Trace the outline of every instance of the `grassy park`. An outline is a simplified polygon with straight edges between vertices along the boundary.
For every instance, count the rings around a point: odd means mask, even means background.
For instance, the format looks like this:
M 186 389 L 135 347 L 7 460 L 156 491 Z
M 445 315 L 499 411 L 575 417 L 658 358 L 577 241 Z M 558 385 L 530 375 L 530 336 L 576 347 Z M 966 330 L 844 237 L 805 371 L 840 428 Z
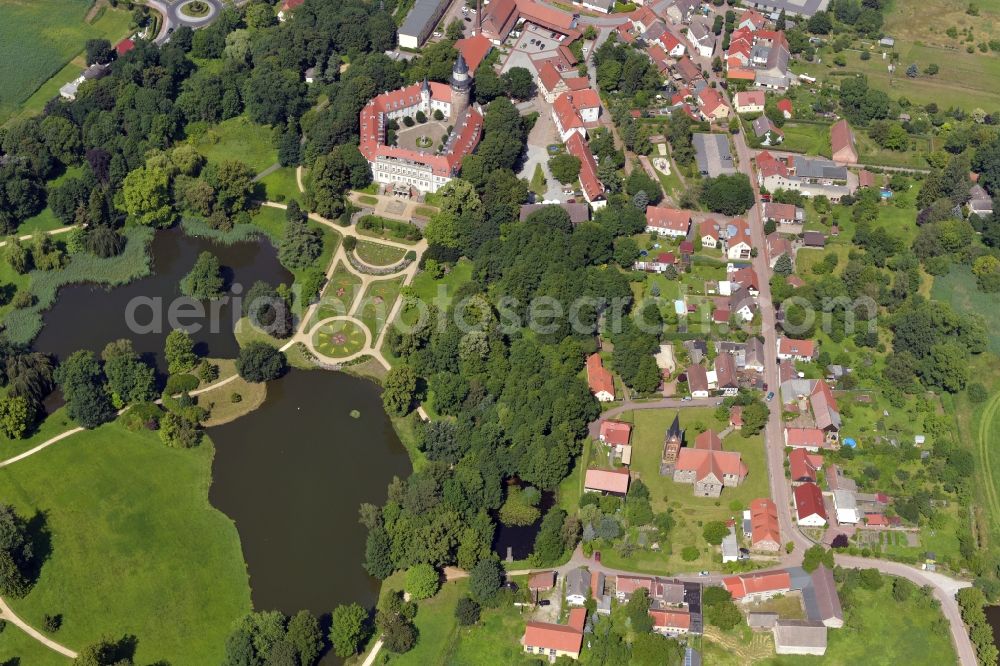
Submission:
M 137 662 L 201 663 L 222 661 L 226 636 L 234 620 L 250 608 L 250 592 L 237 531 L 232 521 L 207 502 L 214 448 L 208 439 L 197 449 L 181 450 L 165 447 L 153 431 L 129 432 L 116 423 L 76 435 L 12 467 L 0 470 L 0 495 L 25 516 L 43 515 L 52 546 L 35 587 L 23 600 L 9 600 L 16 613 L 33 625 L 41 628 L 44 614 L 63 614 L 63 625 L 55 639 L 77 649 L 106 635 L 116 637 L 132 633 L 137 639 Z M 5 633 L 18 631 L 9 625 Z
M 33 0 L 29 2 L 2 0 L 0 6 L 0 124 L 19 111 L 39 112 L 47 101 L 58 94 L 59 87 L 79 75 L 85 66 L 82 57 L 71 63 L 83 51 L 86 40 L 94 38 L 106 38 L 113 43 L 127 35 L 131 19 L 131 14 L 124 9 L 103 8 L 91 13 L 94 0 Z

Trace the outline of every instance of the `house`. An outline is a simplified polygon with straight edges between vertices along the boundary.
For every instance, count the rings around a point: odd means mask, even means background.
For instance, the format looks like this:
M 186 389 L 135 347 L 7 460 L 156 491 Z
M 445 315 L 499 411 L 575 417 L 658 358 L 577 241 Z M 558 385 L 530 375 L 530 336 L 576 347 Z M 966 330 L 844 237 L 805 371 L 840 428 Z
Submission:
M 528 586 L 529 590 L 533 592 L 538 592 L 551 590 L 555 587 L 556 575 L 556 571 L 544 571 L 534 573 L 529 577 Z
M 825 654 L 827 645 L 827 628 L 824 624 L 803 620 L 791 620 L 779 619 L 772 630 L 774 637 L 776 655 L 812 655 L 821 656 Z
M 837 521 L 839 524 L 856 524 L 861 521 L 861 517 L 859 513 L 855 493 L 846 489 L 833 491 L 833 500 Z
M 970 198 L 967 203 L 967 207 L 970 215 L 976 215 L 980 217 L 988 217 L 993 214 L 993 202 L 989 195 L 983 187 L 977 183 L 970 188 Z
M 733 600 L 745 603 L 751 603 L 768 600 L 775 596 L 785 594 L 791 591 L 792 587 L 791 578 L 788 571 L 780 570 L 771 572 L 742 574 L 723 578 L 722 584 L 732 595 Z
M 761 373 L 764 371 L 764 345 L 761 339 L 756 337 L 748 338 L 745 346 L 744 361 L 744 369 Z
M 695 52 L 702 57 L 706 58 L 710 58 L 714 52 L 715 44 L 715 35 L 705 21 L 694 21 L 689 25 L 686 37 Z
M 702 113 L 706 120 L 713 121 L 723 120 L 729 116 L 729 109 L 720 93 L 714 88 L 707 86 L 700 91 L 697 97 L 699 106 Z
M 748 223 L 743 218 L 736 218 L 727 226 L 726 241 L 726 254 L 729 259 L 734 260 L 746 260 L 752 258 L 752 240 Z
M 596 353 L 589 356 L 586 363 L 587 375 L 588 383 L 591 391 L 600 402 L 609 402 L 615 399 L 614 381 L 612 375 L 607 369 L 603 367 L 603 362 L 599 354 Z
M 284 0 L 277 15 L 279 21 L 284 22 L 296 8 L 302 5 L 305 0 Z M 419 44 L 413 47 L 416 48 Z
M 627 446 L 629 444 L 631 429 L 631 425 L 623 422 L 607 420 L 601 422 L 599 434 L 599 438 L 601 442 L 609 445 L 615 447 Z
M 805 220 L 805 211 L 800 207 L 790 204 L 771 202 L 765 202 L 762 207 L 762 212 L 764 219 L 773 221 L 780 224 L 802 224 Z
M 826 243 L 826 237 L 822 232 L 816 231 L 805 231 L 802 236 L 804 247 L 820 249 L 824 248 Z
M 735 431 L 741 431 L 743 423 L 742 414 L 742 406 L 738 405 L 734 405 L 730 408 L 729 415 L 729 426 Z
M 806 609 L 807 616 L 810 621 L 819 622 L 830 628 L 841 628 L 844 624 L 843 613 L 834 577 L 832 571 L 821 563 L 810 575 L 811 585 L 803 587 L 803 599 Z
M 737 394 L 739 387 L 736 372 L 736 363 L 733 355 L 726 353 L 717 355 L 714 363 L 714 367 L 717 379 L 717 389 L 724 395 L 729 396 L 733 396 Z
M 854 164 L 858 162 L 858 155 L 855 143 L 855 137 L 846 119 L 842 119 L 831 126 L 830 135 L 832 154 L 832 158 L 834 162 L 841 165 L 850 164 Z
M 583 567 L 578 567 L 573 569 L 566 575 L 565 596 L 566 602 L 571 605 L 583 606 L 590 595 L 591 589 L 591 576 L 589 571 Z
M 707 398 L 709 394 L 709 388 L 706 368 L 700 365 L 691 365 L 686 371 L 688 386 L 690 393 L 693 398 Z
M 782 113 L 787 120 L 793 117 L 793 105 L 790 99 L 784 98 L 777 102 L 776 106 Z
M 585 203 L 569 203 L 547 204 L 536 203 L 534 204 L 525 204 L 520 206 L 519 221 L 524 222 L 533 213 L 548 206 L 557 206 L 566 211 L 570 218 L 571 223 L 575 226 L 591 219 L 591 211 L 589 206 Z
M 815 483 L 805 483 L 795 487 L 793 491 L 793 498 L 796 511 L 798 525 L 820 527 L 827 525 L 827 516 L 821 491 Z
M 699 233 L 701 238 L 702 246 L 706 248 L 717 248 L 719 244 L 719 236 L 718 223 L 711 219 L 705 219 L 699 225 Z
M 750 501 L 751 545 L 752 550 L 767 552 L 779 552 L 781 545 L 780 530 L 777 505 L 770 498 L 759 498 Z
M 767 116 L 763 115 L 752 121 L 752 128 L 756 137 L 763 146 L 773 146 L 781 143 L 785 137 L 783 131 L 779 128 Z
M 646 232 L 677 238 L 683 238 L 687 236 L 691 225 L 691 216 L 690 211 L 682 210 L 666 207 L 648 206 L 646 210 Z
M 800 340 L 784 337 L 778 338 L 777 349 L 777 358 L 780 360 L 790 360 L 804 362 L 812 362 L 818 356 L 816 348 L 815 342 L 811 340 Z
M 568 621 L 566 625 L 537 622 L 528 622 L 521 640 L 524 650 L 528 654 L 536 654 L 553 660 L 561 656 L 567 656 L 573 659 L 579 658 L 583 640 L 583 632 L 586 622 L 586 608 L 575 608 L 570 610 Z
M 765 106 L 765 93 L 762 91 L 744 91 L 736 93 L 734 100 L 735 109 L 737 113 L 763 113 Z
M 580 162 L 580 169 L 579 178 L 585 200 L 596 210 L 602 208 L 606 203 L 604 187 L 597 174 L 597 166 L 596 161 L 589 147 L 579 133 L 573 133 L 566 142 L 567 153 L 576 157 Z
M 588 469 L 586 473 L 584 491 L 600 493 L 606 495 L 625 496 L 628 490 L 630 479 L 629 471 L 620 469 L 611 470 L 595 469 Z
M 785 446 L 795 449 L 802 449 L 809 452 L 817 452 L 822 448 L 826 448 L 826 440 L 824 432 L 817 428 L 786 428 L 784 434 Z
M 647 612 L 653 622 L 653 631 L 668 636 L 676 636 L 688 634 L 691 628 L 691 614 L 685 611 L 651 609 Z
M 728 137 L 723 134 L 711 134 L 698 132 L 693 134 L 692 140 L 696 153 L 696 162 L 700 172 L 703 176 L 716 177 L 722 174 L 730 174 L 736 171 Z
M 817 479 L 817 472 L 822 466 L 822 456 L 815 454 L 811 454 L 804 448 L 793 448 L 789 453 L 788 457 L 789 461 L 789 469 L 791 480 L 793 486 L 803 483 L 816 483 Z
M 552 117 L 557 129 L 561 141 L 566 142 L 573 133 L 577 133 L 586 139 L 586 129 L 588 125 L 593 126 L 598 120 L 600 113 L 600 99 L 596 90 L 588 89 L 564 92 L 556 97 L 552 105 Z
M 723 488 L 738 486 L 746 477 L 748 470 L 739 453 L 721 451 L 721 442 L 715 432 L 707 431 L 697 438 L 695 448 L 683 448 L 679 451 L 674 468 L 673 480 L 678 483 L 686 483 L 693 484 L 694 495 L 708 497 L 719 497 Z

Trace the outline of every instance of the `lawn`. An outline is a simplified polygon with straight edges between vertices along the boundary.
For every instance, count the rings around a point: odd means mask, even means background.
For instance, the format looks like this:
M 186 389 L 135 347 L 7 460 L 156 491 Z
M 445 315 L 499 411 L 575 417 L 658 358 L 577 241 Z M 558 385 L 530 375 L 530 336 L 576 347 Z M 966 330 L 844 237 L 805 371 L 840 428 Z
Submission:
M 739 513 L 729 505 L 737 502 L 746 508 L 752 499 L 770 496 L 763 441 L 760 435 L 744 438 L 738 433 L 732 433 L 723 440 L 723 450 L 740 452 L 750 472 L 742 485 L 735 488 L 726 488 L 719 499 L 694 497 L 692 485 L 676 483 L 669 477 L 659 475 L 659 470 L 665 433 L 678 411 L 673 409 L 651 409 L 628 412 L 618 419 L 633 423 L 632 443 L 633 453 L 631 468 L 634 477 L 640 478 L 648 487 L 654 512 L 671 510 L 677 523 L 671 534 L 669 547 L 659 553 L 637 550 L 631 558 L 625 559 L 610 549 L 602 554 L 608 566 L 654 571 L 689 571 L 718 567 L 721 560 L 715 549 L 705 542 L 700 532 L 704 522 L 716 520 L 726 520 Z M 685 432 L 685 445 L 692 446 L 698 425 L 721 432 L 727 424 L 715 418 L 715 407 L 681 409 L 680 423 Z M 679 557 L 683 547 L 694 545 L 700 550 L 699 559 L 686 563 Z
M 832 154 L 830 143 L 830 125 L 819 123 L 787 122 L 781 129 L 785 134 L 785 138 L 779 149 L 811 155 L 821 155 L 829 158 Z
M 982 292 L 978 290 L 975 277 L 968 266 L 954 264 L 947 275 L 935 277 L 931 294 L 934 299 L 949 303 L 957 313 L 977 313 L 984 317 L 989 335 L 989 350 L 1000 355 L 1000 308 L 998 308 L 996 295 Z
M 267 199 L 271 201 L 286 202 L 292 199 L 300 200 L 302 196 L 298 189 L 295 173 L 295 169 L 291 167 L 283 167 L 259 180 L 264 185 Z
M 852 592 L 850 603 L 845 605 L 845 627 L 828 632 L 828 647 L 821 663 L 836 665 L 862 664 L 955 664 L 956 658 L 947 623 L 933 598 L 929 594 L 915 591 L 907 601 L 898 602 L 892 598 L 891 577 L 883 577 L 885 582 L 878 591 L 869 591 L 859 587 Z M 815 657 L 798 656 L 779 656 L 764 662 L 774 666 L 817 664 Z
M 78 76 L 84 65 L 66 65 L 76 56 L 82 53 L 87 40 L 93 38 L 107 38 L 113 43 L 126 36 L 131 20 L 131 14 L 123 9 L 113 10 L 109 7 L 100 12 L 91 24 L 84 20 L 95 0 L 34 0 L 30 2 L 3 0 L 0 4 L 0 104 L 0 123 L 15 114 L 26 100 L 31 102 L 23 107 L 25 111 L 39 112 L 47 101 L 58 94 L 58 88 Z M 44 95 L 33 95 L 44 83 Z
M 402 260 L 407 250 L 371 241 L 358 240 L 355 251 L 358 257 L 367 264 L 374 266 L 388 266 L 393 265 Z
M 238 534 L 232 521 L 207 502 L 214 448 L 209 440 L 195 450 L 168 449 L 154 432 L 130 433 L 116 423 L 76 435 L 36 455 L 0 470 L 0 495 L 26 515 L 44 513 L 51 536 L 51 553 L 32 592 L 25 598 L 10 603 L 18 614 L 38 628 L 45 613 L 62 613 L 65 622 L 55 638 L 76 650 L 106 635 L 116 637 L 132 633 L 138 640 L 136 662 L 219 663 L 223 658 L 225 639 L 234 621 L 250 609 L 250 590 Z
M 357 294 L 357 290 L 361 283 L 360 278 L 353 274 L 341 263 L 336 268 L 330 278 L 323 292 L 319 303 L 310 320 L 309 327 L 324 319 L 336 316 L 342 316 L 347 314 Z
M 245 163 L 258 173 L 277 162 L 277 151 L 272 144 L 272 131 L 270 127 L 257 125 L 242 115 L 222 122 L 208 129 L 200 135 L 192 139 L 192 143 L 200 153 L 204 155 L 209 162 L 220 162 L 224 160 L 237 160 Z
M 353 315 L 361 320 L 369 329 L 372 335 L 372 342 L 376 341 L 400 292 L 405 277 L 399 277 L 394 279 L 375 281 L 370 283 Z
M 343 358 L 354 354 L 364 348 L 365 342 L 365 333 L 360 326 L 349 321 L 339 320 L 322 324 L 313 335 L 313 344 L 316 350 L 326 356 L 334 358 Z

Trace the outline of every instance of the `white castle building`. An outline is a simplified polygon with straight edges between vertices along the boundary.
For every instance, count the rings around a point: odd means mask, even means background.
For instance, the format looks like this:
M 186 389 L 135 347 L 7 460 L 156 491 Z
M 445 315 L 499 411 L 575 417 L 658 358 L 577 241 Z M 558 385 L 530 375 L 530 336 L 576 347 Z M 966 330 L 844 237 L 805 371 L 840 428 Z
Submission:
M 483 122 L 481 108 L 471 104 L 472 79 L 464 57 L 460 53 L 453 69 L 450 85 L 426 81 L 382 94 L 369 101 L 360 114 L 361 139 L 359 148 L 370 164 L 375 182 L 391 186 L 398 191 L 407 191 L 414 188 L 424 193 L 435 192 L 457 175 L 461 165 L 462 158 L 474 150 L 480 139 Z M 439 110 L 453 128 L 443 148 L 412 149 L 386 145 L 387 127 L 390 121 L 415 116 L 418 111 L 430 118 Z

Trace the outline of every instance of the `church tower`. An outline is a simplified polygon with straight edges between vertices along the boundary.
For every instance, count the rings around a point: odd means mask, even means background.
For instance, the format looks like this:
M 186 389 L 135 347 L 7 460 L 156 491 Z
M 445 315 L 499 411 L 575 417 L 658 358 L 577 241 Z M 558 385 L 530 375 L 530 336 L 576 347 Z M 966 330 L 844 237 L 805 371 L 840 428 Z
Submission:
M 463 56 L 460 52 L 453 68 L 451 83 L 452 99 L 450 120 L 455 121 L 460 117 L 470 105 L 472 80 L 470 75 L 468 66 Z

